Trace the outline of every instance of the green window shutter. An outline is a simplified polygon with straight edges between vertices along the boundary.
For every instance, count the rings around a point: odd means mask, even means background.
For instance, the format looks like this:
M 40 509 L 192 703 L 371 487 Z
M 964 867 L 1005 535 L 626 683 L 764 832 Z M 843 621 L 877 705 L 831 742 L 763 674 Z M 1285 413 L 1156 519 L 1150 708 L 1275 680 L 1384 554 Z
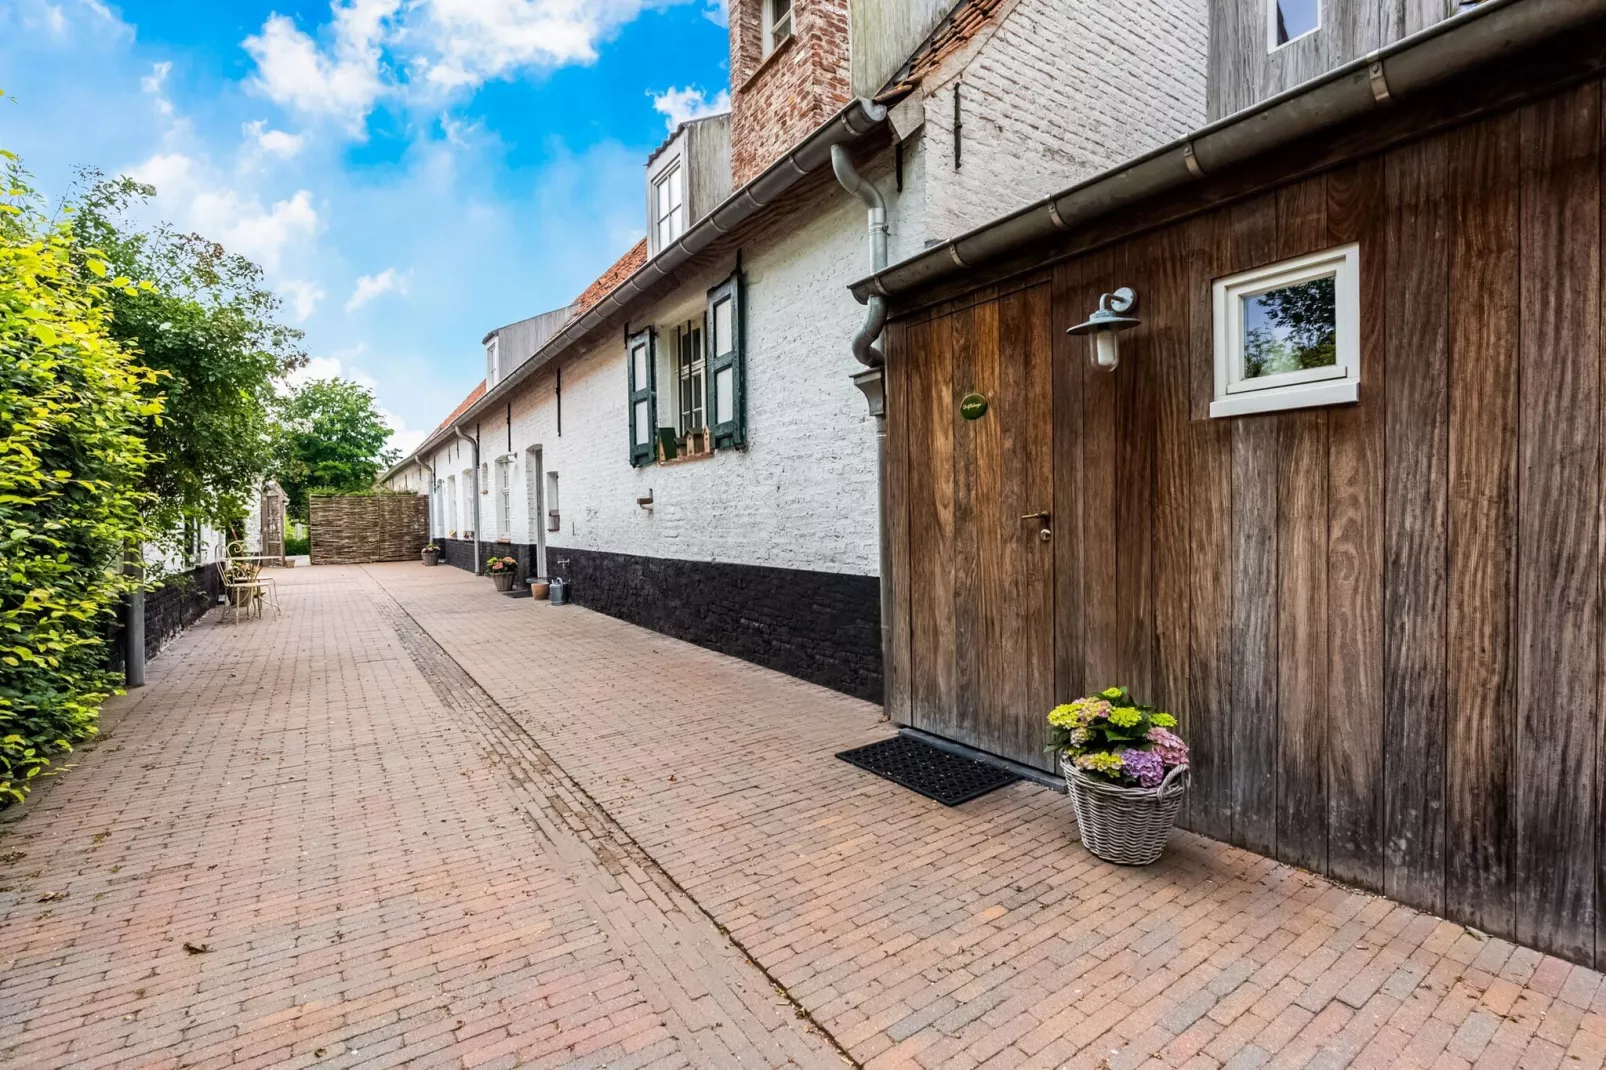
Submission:
M 745 447 L 745 322 L 742 278 L 739 272 L 709 291 L 705 335 L 708 349 L 707 370 L 707 403 L 706 418 L 714 449 Z
M 652 463 L 655 457 L 657 423 L 655 389 L 655 339 L 653 330 L 648 329 L 627 338 L 627 369 L 629 392 L 629 404 L 630 464 L 637 467 Z

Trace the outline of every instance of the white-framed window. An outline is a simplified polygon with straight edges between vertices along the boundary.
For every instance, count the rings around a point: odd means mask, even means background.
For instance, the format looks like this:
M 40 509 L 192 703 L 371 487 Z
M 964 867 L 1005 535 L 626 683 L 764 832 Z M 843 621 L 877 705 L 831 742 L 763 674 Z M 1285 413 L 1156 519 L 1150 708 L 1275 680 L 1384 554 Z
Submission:
M 1360 373 L 1359 332 L 1359 247 L 1352 243 L 1213 281 L 1215 388 L 1209 415 L 1219 417 L 1356 402 Z
M 684 180 L 682 167 L 678 161 L 666 169 L 654 182 L 654 209 L 657 238 L 657 247 L 661 252 L 684 232 Z
M 495 386 L 500 378 L 499 355 L 499 338 L 494 335 L 486 345 L 487 376 L 488 386 Z
M 679 394 L 677 431 L 682 435 L 706 429 L 706 355 L 701 320 L 693 320 L 676 329 L 675 373 Z
M 768 56 L 791 36 L 793 31 L 793 21 L 791 0 L 760 0 L 763 14 L 763 54 Z
M 1315 32 L 1321 27 L 1320 0 L 1268 0 L 1268 52 L 1272 52 L 1293 41 Z
M 495 467 L 495 483 L 497 530 L 497 538 L 511 538 L 512 511 L 511 506 L 511 493 L 512 457 L 504 456 L 497 459 Z
M 455 538 L 458 536 L 458 524 L 459 508 L 457 478 L 449 475 L 445 481 L 446 495 L 447 530 L 449 537 Z

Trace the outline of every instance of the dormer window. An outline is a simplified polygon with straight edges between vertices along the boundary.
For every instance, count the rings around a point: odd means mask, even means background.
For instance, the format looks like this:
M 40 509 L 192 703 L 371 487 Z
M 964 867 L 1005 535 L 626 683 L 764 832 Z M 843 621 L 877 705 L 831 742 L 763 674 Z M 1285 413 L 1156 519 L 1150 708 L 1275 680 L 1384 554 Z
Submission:
M 764 24 L 763 30 L 764 53 L 766 57 L 793 35 L 793 25 L 791 0 L 759 0 L 763 6 Z
M 1316 31 L 1321 25 L 1320 0 L 1269 0 L 1268 51 L 1275 51 L 1282 46 Z
M 657 250 L 662 251 L 684 232 L 684 185 L 682 168 L 677 160 L 656 180 L 654 186 L 654 203 Z

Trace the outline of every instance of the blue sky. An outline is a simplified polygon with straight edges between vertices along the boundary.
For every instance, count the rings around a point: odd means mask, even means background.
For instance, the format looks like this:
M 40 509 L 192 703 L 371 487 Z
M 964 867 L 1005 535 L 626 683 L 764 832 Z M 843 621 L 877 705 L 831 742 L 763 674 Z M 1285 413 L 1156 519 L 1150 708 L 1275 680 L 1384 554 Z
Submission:
M 15 100 L 0 104 L 0 146 L 20 154 L 45 195 L 62 196 L 78 165 L 135 175 L 158 186 L 155 216 L 215 239 L 261 263 L 286 303 L 285 318 L 306 330 L 315 374 L 337 372 L 374 386 L 405 448 L 433 426 L 483 375 L 482 335 L 495 326 L 564 305 L 641 236 L 645 227 L 642 164 L 673 121 L 720 105 L 728 84 L 728 49 L 721 0 L 244 0 L 0 0 L 0 89 Z

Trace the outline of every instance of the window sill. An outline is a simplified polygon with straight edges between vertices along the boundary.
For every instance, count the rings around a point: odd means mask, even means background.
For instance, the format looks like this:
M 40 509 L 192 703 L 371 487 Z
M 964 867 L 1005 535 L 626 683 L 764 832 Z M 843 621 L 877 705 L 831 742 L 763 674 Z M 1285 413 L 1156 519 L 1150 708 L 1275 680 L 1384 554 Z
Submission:
M 706 452 L 694 454 L 682 454 L 671 460 L 660 460 L 656 463 L 662 466 L 670 467 L 712 459 L 715 455 L 714 451 L 710 450 Z
M 790 34 L 773 49 L 760 63 L 738 88 L 738 92 L 745 92 L 784 54 L 794 46 L 796 39 L 795 32 Z
M 1213 401 L 1209 409 L 1210 418 L 1226 417 L 1356 403 L 1358 399 L 1358 383 L 1354 378 L 1270 389 L 1233 395 Z

